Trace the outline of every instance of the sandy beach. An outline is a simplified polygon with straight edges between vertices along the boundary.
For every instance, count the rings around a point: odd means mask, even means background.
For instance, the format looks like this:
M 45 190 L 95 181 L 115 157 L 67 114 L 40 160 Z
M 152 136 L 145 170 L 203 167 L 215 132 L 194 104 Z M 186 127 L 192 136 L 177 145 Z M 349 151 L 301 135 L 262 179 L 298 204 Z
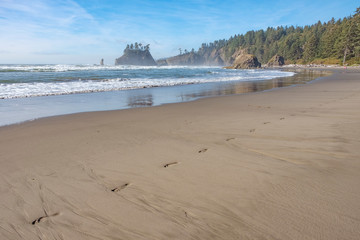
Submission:
M 86 113 L 47 118 L 0 128 L 0 239 L 285 239 L 360 239 L 360 69 L 337 69 L 333 75 L 307 84 L 256 93 L 202 99 L 192 102 L 117 111 Z

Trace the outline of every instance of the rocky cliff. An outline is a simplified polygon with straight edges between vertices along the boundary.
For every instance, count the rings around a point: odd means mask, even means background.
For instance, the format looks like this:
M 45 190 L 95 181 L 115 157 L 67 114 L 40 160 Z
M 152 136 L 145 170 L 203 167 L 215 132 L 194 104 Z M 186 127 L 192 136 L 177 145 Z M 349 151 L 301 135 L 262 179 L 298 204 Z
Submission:
M 213 51 L 205 51 L 191 52 L 168 58 L 159 60 L 157 61 L 158 65 L 164 66 L 165 65 L 196 65 L 217 66 L 222 66 L 226 65 L 226 62 L 222 59 L 224 59 L 223 53 L 219 50 L 214 49 Z
M 165 65 L 203 65 L 203 61 L 204 63 L 202 56 L 201 57 L 198 53 L 194 53 L 192 52 L 190 53 L 184 54 L 168 58 L 158 62 L 158 64 Z
M 225 55 L 223 49 L 214 49 L 210 51 L 204 51 L 200 49 L 199 52 L 203 56 L 204 60 L 204 65 L 215 66 L 223 66 L 229 64 L 225 59 Z
M 115 60 L 115 65 L 130 65 L 149 66 L 156 66 L 157 64 L 151 55 L 149 50 L 131 49 L 125 49 L 124 52 L 123 56 L 120 57 Z

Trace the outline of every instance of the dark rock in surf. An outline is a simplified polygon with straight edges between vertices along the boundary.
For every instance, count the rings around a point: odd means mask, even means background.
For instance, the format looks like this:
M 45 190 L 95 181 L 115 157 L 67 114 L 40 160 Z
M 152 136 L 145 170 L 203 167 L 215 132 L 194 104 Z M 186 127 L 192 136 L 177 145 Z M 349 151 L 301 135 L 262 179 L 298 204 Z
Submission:
M 279 55 L 275 55 L 268 61 L 267 66 L 270 67 L 274 67 L 283 66 L 285 64 L 284 57 L 283 57 Z
M 258 60 L 256 56 L 249 54 L 243 53 L 236 57 L 236 58 L 232 66 L 226 68 L 233 69 L 244 69 L 259 68 L 261 67 L 261 63 Z

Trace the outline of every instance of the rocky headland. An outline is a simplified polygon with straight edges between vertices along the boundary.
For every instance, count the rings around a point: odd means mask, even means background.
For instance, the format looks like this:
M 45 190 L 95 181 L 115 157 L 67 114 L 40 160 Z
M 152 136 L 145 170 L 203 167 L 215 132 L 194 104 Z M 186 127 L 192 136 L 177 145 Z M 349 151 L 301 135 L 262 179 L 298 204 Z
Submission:
M 246 69 L 253 68 L 257 68 L 261 67 L 261 64 L 256 57 L 256 56 L 248 54 L 247 53 L 246 49 L 240 49 L 230 56 L 226 56 L 224 49 L 213 49 L 210 51 L 200 48 L 199 51 L 195 52 L 194 51 L 163 59 L 157 61 L 158 65 L 163 66 L 183 65 L 187 66 L 192 65 L 218 66 L 230 66 L 226 68 Z
M 204 61 L 203 56 L 200 55 L 200 54 L 193 52 L 189 53 L 188 53 L 180 55 L 167 58 L 157 62 L 159 63 L 157 64 L 166 66 L 169 65 L 171 66 L 176 65 L 204 65 Z
M 191 52 L 171 57 L 163 59 L 157 61 L 158 65 L 164 66 L 172 66 L 176 65 L 185 66 L 193 65 L 197 66 L 201 65 L 212 66 L 222 66 L 226 65 L 222 57 L 221 57 L 219 52 L 214 50 L 213 52 Z

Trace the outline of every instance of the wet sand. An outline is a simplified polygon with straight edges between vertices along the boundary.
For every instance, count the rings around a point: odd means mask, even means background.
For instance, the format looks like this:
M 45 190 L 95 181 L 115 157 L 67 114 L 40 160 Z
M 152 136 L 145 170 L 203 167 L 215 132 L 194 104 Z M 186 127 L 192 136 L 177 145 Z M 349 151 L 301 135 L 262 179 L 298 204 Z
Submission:
M 0 128 L 0 239 L 359 239 L 360 232 L 360 71 L 355 69 L 346 70 L 336 70 L 332 76 L 307 84 L 265 92 L 201 99 L 196 101 L 155 107 L 106 112 L 84 113 L 43 119 Z

